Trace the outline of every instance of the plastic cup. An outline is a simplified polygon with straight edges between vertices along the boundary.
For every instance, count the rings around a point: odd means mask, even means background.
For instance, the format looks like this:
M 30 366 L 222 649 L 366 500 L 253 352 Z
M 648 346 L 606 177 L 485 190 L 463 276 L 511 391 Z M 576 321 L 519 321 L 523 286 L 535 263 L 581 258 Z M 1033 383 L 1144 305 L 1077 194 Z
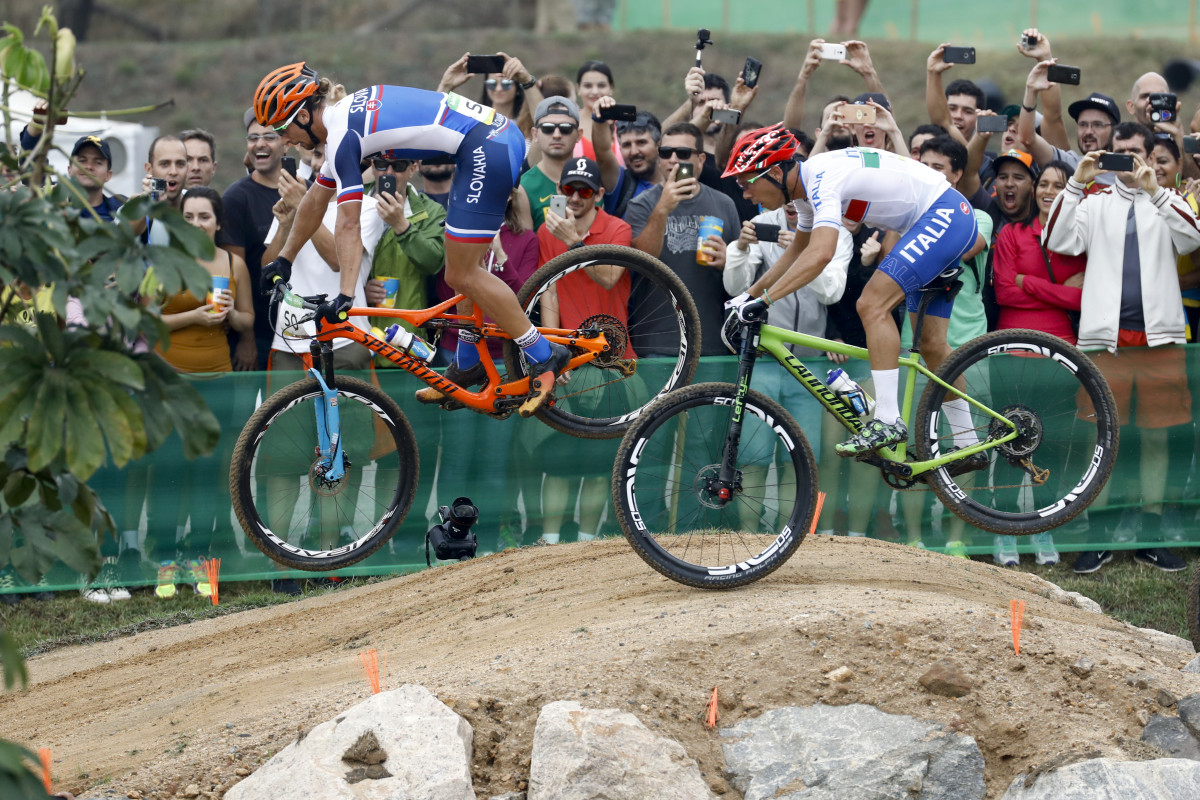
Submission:
M 393 278 L 384 279 L 385 298 L 383 302 L 383 307 L 394 308 L 397 299 L 400 280 Z
M 224 304 L 222 301 L 230 289 L 230 278 L 223 276 L 212 276 L 212 301 L 214 304 L 214 312 L 223 310 Z
M 724 223 L 720 217 L 712 216 L 702 216 L 699 227 L 696 260 L 698 264 L 711 264 L 715 259 L 715 254 L 712 245 L 706 241 L 710 235 L 722 236 Z

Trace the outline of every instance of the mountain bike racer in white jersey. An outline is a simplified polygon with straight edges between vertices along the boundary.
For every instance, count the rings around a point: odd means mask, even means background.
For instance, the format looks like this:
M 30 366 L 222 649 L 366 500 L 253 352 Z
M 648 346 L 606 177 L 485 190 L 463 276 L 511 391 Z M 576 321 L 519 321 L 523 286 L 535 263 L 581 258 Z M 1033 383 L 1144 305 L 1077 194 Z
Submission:
M 481 261 L 503 222 L 506 205 L 518 179 L 527 144 L 516 125 L 492 109 L 457 95 L 389 85 L 366 87 L 334 103 L 326 102 L 332 83 L 301 62 L 273 70 L 258 84 L 253 105 L 256 121 L 277 131 L 288 144 L 310 149 L 323 142 L 326 146 L 326 163 L 300 205 L 294 226 L 278 258 L 262 268 L 264 290 L 290 276 L 291 261 L 320 225 L 327 205 L 336 193 L 338 211 L 334 237 L 340 268 L 340 295 L 322 305 L 317 313 L 333 324 L 346 320 L 358 278 L 360 261 L 359 208 L 363 195 L 361 161 L 372 156 L 416 160 L 449 153 L 456 158 L 456 167 L 446 217 L 446 283 L 478 305 L 521 347 L 530 366 L 531 390 L 519 413 L 528 417 L 550 398 L 556 380 L 570 360 L 570 350 L 543 338 L 522 311 L 514 293 L 499 277 L 481 268 Z M 455 360 L 444 377 L 462 387 L 485 383 L 486 375 L 474 342 L 462 331 Z M 447 395 L 430 386 L 416 393 L 421 402 L 440 403 Z M 459 313 L 471 313 L 461 303 Z
M 743 322 L 764 318 L 767 305 L 813 281 L 833 258 L 843 217 L 900 235 L 869 281 L 856 304 L 866 335 L 877 400 L 875 417 L 861 433 L 834 448 L 842 456 L 856 456 L 907 440 L 906 422 L 900 418 L 898 399 L 900 337 L 890 312 L 905 298 L 911 316 L 917 311 L 921 288 L 967 255 L 984 248 L 970 204 L 937 171 L 897 154 L 869 148 L 851 148 L 822 153 L 802 162 L 795 157 L 799 142 L 783 123 L 744 134 L 735 144 L 723 177 L 734 176 L 749 200 L 754 201 L 756 192 L 778 189 L 798 210 L 798 232 L 783 256 L 745 293 L 727 304 Z M 920 343 L 922 355 L 935 372 L 950 351 L 945 338 L 953 300 L 941 295 L 928 306 Z M 951 426 L 969 427 L 970 413 L 965 401 L 956 399 L 943 405 Z

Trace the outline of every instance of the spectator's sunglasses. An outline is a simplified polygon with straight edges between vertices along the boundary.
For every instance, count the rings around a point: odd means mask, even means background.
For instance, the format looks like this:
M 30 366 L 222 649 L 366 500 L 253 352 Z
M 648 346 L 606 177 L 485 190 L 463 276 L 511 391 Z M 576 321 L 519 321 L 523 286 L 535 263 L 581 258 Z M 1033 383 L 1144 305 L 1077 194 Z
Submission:
M 512 89 L 514 85 L 514 81 L 510 79 L 505 78 L 498 81 L 495 79 L 485 79 L 484 84 L 486 89 L 492 91 L 496 89 L 498 83 L 501 90 L 508 90 Z
M 272 144 L 280 139 L 282 137 L 277 133 L 267 133 L 263 134 L 248 134 L 245 138 L 247 142 L 252 144 L 256 143 L 260 140 L 268 144 Z
M 559 187 L 562 194 L 568 197 L 578 194 L 581 199 L 586 200 L 593 198 L 595 196 L 596 190 L 590 187 L 583 186 L 563 185 Z
M 538 126 L 541 133 L 549 136 L 554 134 L 555 130 L 564 136 L 570 135 L 577 130 L 577 126 L 573 123 L 540 123 Z
M 694 148 L 682 147 L 666 147 L 660 146 L 658 149 L 658 157 L 665 160 L 674 155 L 680 160 L 687 160 L 700 151 Z
M 404 159 L 392 160 L 377 157 L 370 160 L 371 164 L 376 172 L 382 173 L 390 166 L 395 172 L 402 172 L 410 168 L 412 161 Z
M 746 178 L 740 175 L 735 177 L 735 181 L 739 187 L 744 189 L 751 185 L 758 180 L 766 175 L 770 172 L 771 167 L 768 167 L 767 169 L 752 177 Z

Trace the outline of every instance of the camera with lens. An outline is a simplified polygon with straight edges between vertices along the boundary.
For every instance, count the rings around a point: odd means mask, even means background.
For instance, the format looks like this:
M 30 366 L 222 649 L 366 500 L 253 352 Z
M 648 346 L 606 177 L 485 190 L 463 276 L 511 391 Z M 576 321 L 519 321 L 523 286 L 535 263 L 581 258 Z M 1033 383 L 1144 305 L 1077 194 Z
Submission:
M 1150 93 L 1148 98 L 1149 104 L 1149 118 L 1152 123 L 1167 122 L 1174 122 L 1176 118 L 1177 95 L 1170 93 Z
M 438 511 L 442 522 L 431 527 L 427 534 L 426 542 L 428 562 L 428 549 L 432 547 L 437 560 L 465 560 L 475 557 L 478 545 L 476 536 L 470 529 L 478 519 L 479 509 L 466 497 L 459 497 L 449 506 L 441 506 Z

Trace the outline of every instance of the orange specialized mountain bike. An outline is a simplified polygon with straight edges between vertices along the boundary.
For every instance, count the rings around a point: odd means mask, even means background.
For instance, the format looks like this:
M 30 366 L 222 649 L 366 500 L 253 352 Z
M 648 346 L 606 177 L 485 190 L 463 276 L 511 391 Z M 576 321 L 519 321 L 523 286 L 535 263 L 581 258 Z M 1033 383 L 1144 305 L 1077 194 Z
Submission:
M 274 297 L 292 315 L 285 330 L 308 341 L 313 364 L 306 377 L 281 389 L 265 400 L 243 427 L 233 454 L 230 479 L 231 501 L 244 531 L 260 550 L 283 566 L 325 572 L 358 563 L 383 546 L 399 527 L 415 497 L 419 461 L 414 434 L 398 404 L 374 384 L 334 373 L 331 342 L 340 338 L 358 342 L 446 395 L 446 409 L 466 408 L 502 419 L 512 414 L 530 391 L 521 349 L 477 307 L 471 316 L 453 313 L 461 295 L 426 309 L 351 308 L 350 317 L 389 317 L 435 333 L 451 329 L 475 331 L 488 382 L 480 389 L 457 386 L 429 367 L 411 347 L 402 349 L 348 321 L 331 325 L 314 314 L 324 297 L 299 297 L 279 283 Z M 544 423 L 561 432 L 584 438 L 620 438 L 649 402 L 692 381 L 700 356 L 700 322 L 695 303 L 678 277 L 660 261 L 630 247 L 600 245 L 570 250 L 542 266 L 522 287 L 517 299 L 545 338 L 571 348 L 570 373 L 560 380 L 553 399 L 535 413 Z M 487 343 L 503 340 L 505 374 L 490 356 Z M 294 334 L 308 321 L 315 322 L 315 336 Z

